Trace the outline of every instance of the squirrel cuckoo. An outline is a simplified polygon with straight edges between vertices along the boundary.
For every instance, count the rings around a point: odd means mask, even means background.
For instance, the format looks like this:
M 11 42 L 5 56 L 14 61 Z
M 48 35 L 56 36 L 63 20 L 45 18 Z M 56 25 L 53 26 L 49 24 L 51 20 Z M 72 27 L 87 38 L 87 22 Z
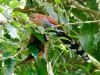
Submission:
M 61 40 L 65 45 L 66 43 L 68 47 L 77 54 L 81 56 L 85 61 L 88 61 L 89 59 L 88 55 L 77 43 L 73 41 L 71 37 L 70 37 L 63 31 L 61 27 L 55 28 L 56 31 L 53 32 L 55 32 L 57 37 L 64 37 L 68 39 L 69 40 L 61 39 Z M 44 15 L 37 13 L 33 13 L 29 15 L 30 20 L 38 26 L 42 26 L 46 29 L 47 28 L 54 27 L 55 25 L 59 25 L 59 23 L 51 17 L 46 15 Z M 51 30 L 51 32 L 52 32 L 52 31 Z

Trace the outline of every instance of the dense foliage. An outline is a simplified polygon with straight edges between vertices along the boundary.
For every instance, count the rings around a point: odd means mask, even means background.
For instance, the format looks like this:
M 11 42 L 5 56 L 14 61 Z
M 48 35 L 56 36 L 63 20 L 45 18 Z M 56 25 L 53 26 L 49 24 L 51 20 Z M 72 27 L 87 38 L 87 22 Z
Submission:
M 98 0 L 0 0 L 0 75 L 100 75 L 100 63 L 99 65 L 100 57 L 100 32 L 99 28 L 100 26 L 100 22 L 99 17 L 100 19 L 100 12 L 99 14 L 100 8 L 100 1 Z M 32 28 L 37 27 L 44 33 L 44 28 L 40 27 L 37 26 L 29 21 L 29 14 L 33 13 L 37 12 L 42 14 L 49 15 L 59 22 L 59 23 L 66 33 L 72 37 L 75 41 L 79 43 L 82 47 L 90 56 L 93 62 L 89 63 L 85 61 L 80 57 L 69 49 L 69 48 L 64 45 L 63 45 L 61 41 L 59 42 L 60 39 L 67 39 L 63 37 L 57 37 L 53 35 L 56 33 L 48 33 L 50 34 L 49 45 L 47 51 L 43 52 L 45 53 L 39 56 L 38 53 L 38 48 L 35 43 L 32 45 L 28 46 L 28 48 L 26 47 L 31 34 L 35 35 L 42 43 L 45 43 L 44 39 L 42 35 L 43 34 L 37 33 L 38 32 L 32 30 Z M 34 59 L 32 60 L 27 59 L 27 62 L 23 62 L 27 57 L 30 53 L 34 56 Z

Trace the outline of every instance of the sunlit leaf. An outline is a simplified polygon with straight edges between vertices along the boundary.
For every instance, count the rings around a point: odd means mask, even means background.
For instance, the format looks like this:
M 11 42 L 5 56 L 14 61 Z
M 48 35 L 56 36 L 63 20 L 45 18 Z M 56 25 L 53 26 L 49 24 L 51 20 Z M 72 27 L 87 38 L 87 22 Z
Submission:
M 4 4 L 2 3 L 7 4 L 9 3 L 9 0 L 5 0 L 4 2 L 4 0 L 0 0 L 0 4 Z
M 4 10 L 3 7 L 0 7 L 0 12 L 2 12 L 3 14 Z
M 9 24 L 6 24 L 6 28 L 9 34 L 13 39 L 17 38 L 20 39 L 17 33 L 17 29 L 13 26 Z
M 12 14 L 15 19 L 17 16 L 18 20 L 19 21 L 24 22 L 26 24 L 27 19 L 28 20 L 27 14 L 21 12 L 15 11 L 17 12 L 13 12 Z
M 9 2 L 10 6 L 13 8 L 15 8 L 19 6 L 20 4 L 21 6 L 21 3 L 15 0 L 13 0 Z
M 56 4 L 60 4 L 60 0 L 55 0 Z

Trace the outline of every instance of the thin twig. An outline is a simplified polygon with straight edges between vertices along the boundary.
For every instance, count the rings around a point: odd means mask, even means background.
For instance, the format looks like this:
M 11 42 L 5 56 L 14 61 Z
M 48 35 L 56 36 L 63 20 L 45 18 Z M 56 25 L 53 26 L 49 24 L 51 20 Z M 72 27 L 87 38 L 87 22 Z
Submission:
M 77 25 L 87 23 L 96 23 L 100 22 L 100 20 L 95 20 L 93 21 L 84 21 L 72 23 L 69 23 L 65 22 L 65 23 L 61 25 L 57 25 L 53 27 L 55 28 L 64 26 L 71 25 Z
M 6 60 L 10 58 L 12 58 L 12 59 L 21 53 L 26 47 L 27 46 L 23 47 L 15 54 L 15 55 L 7 57 L 4 57 L 0 58 L 0 60 Z

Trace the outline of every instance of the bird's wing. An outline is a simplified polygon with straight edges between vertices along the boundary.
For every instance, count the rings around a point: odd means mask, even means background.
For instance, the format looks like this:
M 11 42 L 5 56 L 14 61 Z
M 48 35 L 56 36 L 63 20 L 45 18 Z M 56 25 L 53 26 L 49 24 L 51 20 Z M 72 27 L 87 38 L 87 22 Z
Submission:
M 59 25 L 59 23 L 51 17 L 50 16 L 46 16 L 46 17 L 49 21 L 51 23 L 55 25 Z
M 46 17 L 49 21 L 51 23 L 55 25 L 59 25 L 59 23 L 51 17 L 50 16 L 46 16 Z M 63 30 L 61 27 L 58 27 L 58 29 Z

